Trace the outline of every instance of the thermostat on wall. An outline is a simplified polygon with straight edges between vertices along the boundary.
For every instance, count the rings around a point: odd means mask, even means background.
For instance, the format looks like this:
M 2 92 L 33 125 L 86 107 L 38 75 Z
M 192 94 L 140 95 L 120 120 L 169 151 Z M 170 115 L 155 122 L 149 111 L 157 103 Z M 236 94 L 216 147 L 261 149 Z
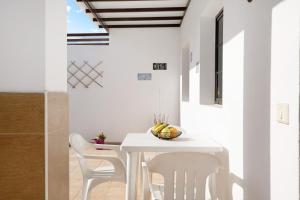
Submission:
M 138 80 L 151 80 L 152 78 L 152 74 L 150 73 L 138 73 Z

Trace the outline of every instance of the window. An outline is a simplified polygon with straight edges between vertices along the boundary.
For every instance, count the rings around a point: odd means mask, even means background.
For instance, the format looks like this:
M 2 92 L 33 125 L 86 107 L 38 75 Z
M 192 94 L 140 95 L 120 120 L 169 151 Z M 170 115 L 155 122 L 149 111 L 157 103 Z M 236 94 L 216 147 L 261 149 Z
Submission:
M 223 11 L 222 9 L 216 17 L 216 33 L 215 52 L 215 103 L 218 104 L 222 104 L 222 80 L 223 60 Z

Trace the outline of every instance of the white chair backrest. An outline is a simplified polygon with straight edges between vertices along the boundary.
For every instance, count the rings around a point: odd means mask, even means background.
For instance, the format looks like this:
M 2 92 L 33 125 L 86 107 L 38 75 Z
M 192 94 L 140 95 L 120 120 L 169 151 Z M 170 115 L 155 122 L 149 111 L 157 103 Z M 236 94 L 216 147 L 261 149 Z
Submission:
M 92 147 L 93 147 L 93 145 L 86 141 L 81 135 L 76 133 L 72 133 L 69 137 L 69 141 L 73 150 L 76 152 L 76 155 L 79 160 L 80 165 L 83 173 L 87 173 L 89 170 L 88 163 L 87 165 L 86 159 L 83 158 L 84 152 L 87 148 Z
M 176 199 L 181 200 L 185 199 L 189 200 L 192 199 L 201 200 L 205 200 L 205 189 L 207 177 L 211 174 L 217 172 L 220 165 L 218 159 L 212 155 L 209 154 L 185 152 L 180 152 L 176 153 L 172 153 L 160 154 L 150 161 L 147 164 L 149 171 L 160 174 L 164 177 L 164 200 L 171 200 Z M 175 192 L 176 198 L 173 197 Z
M 70 140 L 71 147 L 74 149 L 77 154 L 82 155 L 83 155 L 85 150 L 90 147 L 93 147 L 90 143 L 85 140 L 81 135 L 76 133 L 72 133 L 69 138 Z

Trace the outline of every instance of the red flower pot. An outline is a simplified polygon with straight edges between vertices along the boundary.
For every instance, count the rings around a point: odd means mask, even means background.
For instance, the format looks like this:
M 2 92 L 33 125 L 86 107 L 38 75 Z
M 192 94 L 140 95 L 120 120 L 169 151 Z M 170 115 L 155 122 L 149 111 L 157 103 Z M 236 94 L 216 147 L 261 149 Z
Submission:
M 96 140 L 96 144 L 104 144 L 104 140 Z

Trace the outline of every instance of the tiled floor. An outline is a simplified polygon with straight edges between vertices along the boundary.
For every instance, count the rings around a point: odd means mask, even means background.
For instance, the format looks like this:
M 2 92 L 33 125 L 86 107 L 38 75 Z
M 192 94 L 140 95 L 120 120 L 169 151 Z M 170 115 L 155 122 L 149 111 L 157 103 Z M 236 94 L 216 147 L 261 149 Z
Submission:
M 91 191 L 90 196 L 90 200 L 120 200 L 125 199 L 125 184 L 123 183 L 109 182 L 107 183 L 101 184 L 97 186 Z M 70 162 L 69 162 L 70 184 L 70 192 L 69 199 L 72 200 L 81 200 L 81 195 L 82 179 L 81 170 L 77 159 L 73 150 L 70 149 L 69 158 Z M 94 160 L 93 160 L 89 160 L 89 163 L 92 168 L 102 166 L 103 166 L 110 164 L 104 161 Z M 95 153 L 100 154 L 111 155 L 114 153 L 111 151 L 98 151 Z

